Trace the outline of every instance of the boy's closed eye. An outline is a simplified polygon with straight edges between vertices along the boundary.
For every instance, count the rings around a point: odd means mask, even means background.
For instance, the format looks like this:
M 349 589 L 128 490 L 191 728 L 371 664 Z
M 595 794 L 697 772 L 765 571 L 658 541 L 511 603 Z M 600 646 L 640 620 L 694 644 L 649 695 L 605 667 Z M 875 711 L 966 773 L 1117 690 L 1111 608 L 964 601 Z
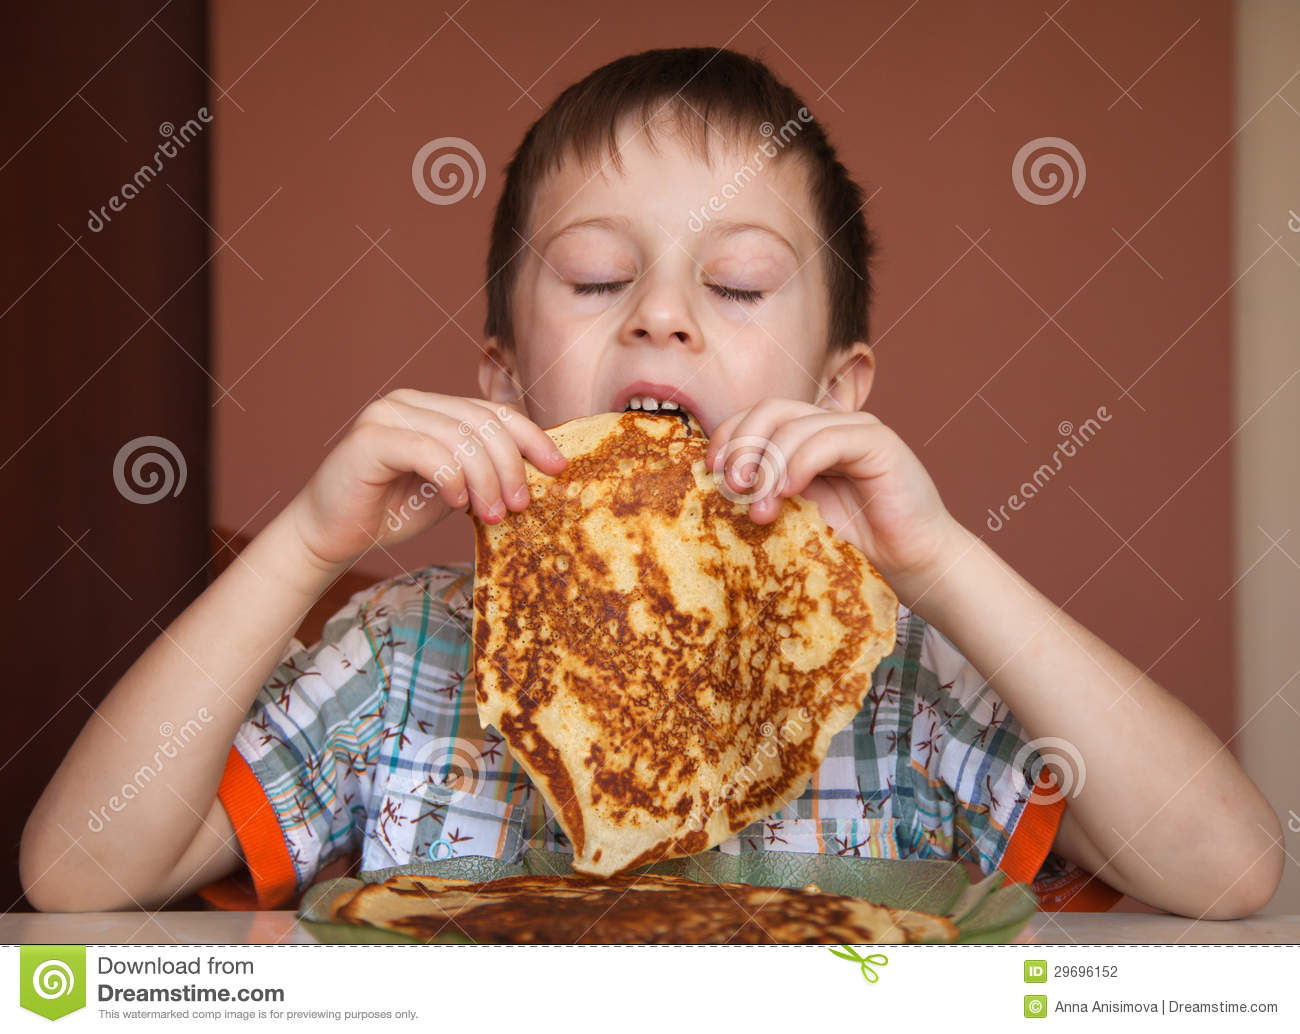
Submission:
M 705 281 L 704 286 L 720 297 L 733 301 L 745 303 L 753 303 L 761 300 L 767 292 L 760 290 L 746 289 Z M 618 281 L 576 283 L 572 285 L 576 294 L 587 295 L 615 294 L 633 282 L 628 280 Z
M 721 301 L 746 306 L 756 304 L 781 287 L 797 270 L 797 255 L 783 237 L 761 226 L 728 223 L 708 227 L 701 235 L 671 244 L 668 254 L 679 248 L 684 253 L 688 247 L 697 285 Z M 634 284 L 652 249 L 665 246 L 652 227 L 638 227 L 633 221 L 623 218 L 586 220 L 563 229 L 547 242 L 544 249 L 546 265 L 578 297 L 615 296 Z

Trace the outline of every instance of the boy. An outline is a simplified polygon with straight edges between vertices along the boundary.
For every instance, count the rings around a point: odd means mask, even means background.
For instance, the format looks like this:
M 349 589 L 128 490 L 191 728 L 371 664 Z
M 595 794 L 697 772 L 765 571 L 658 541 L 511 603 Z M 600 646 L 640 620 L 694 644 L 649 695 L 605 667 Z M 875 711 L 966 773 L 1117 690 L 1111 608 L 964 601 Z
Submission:
M 1108 909 L 1123 892 L 1182 915 L 1226 919 L 1262 908 L 1279 883 L 1283 855 L 1278 817 L 1221 743 L 1188 709 L 1041 596 L 945 510 L 931 479 L 905 443 L 863 409 L 874 380 L 867 330 L 870 243 L 860 193 L 800 99 L 754 59 L 704 48 L 649 52 L 612 62 L 568 89 L 529 131 L 510 166 L 491 236 L 487 335 L 477 400 L 403 389 L 371 404 L 294 500 L 136 662 L 90 720 L 36 806 L 24 832 L 20 869 L 29 900 L 43 910 L 155 907 L 197 889 L 220 907 L 285 907 L 331 863 L 359 852 L 362 871 L 470 853 L 515 859 L 528 845 L 565 851 L 566 839 L 493 730 L 478 725 L 470 672 L 473 568 L 433 566 L 356 593 L 309 650 L 289 635 L 325 586 L 367 550 L 406 540 L 466 504 L 488 523 L 527 506 L 524 459 L 553 475 L 566 463 L 542 428 L 595 412 L 674 405 L 693 412 L 711 438 L 708 460 L 727 490 L 750 497 L 749 517 L 767 523 L 794 492 L 815 501 L 831 527 L 869 557 L 901 599 L 896 651 L 878 667 L 863 711 L 839 734 L 803 797 L 720 845 L 722 851 L 788 850 L 874 857 L 956 857 L 1034 884 L 1044 908 Z M 154 750 L 161 725 L 189 731 L 163 761 Z

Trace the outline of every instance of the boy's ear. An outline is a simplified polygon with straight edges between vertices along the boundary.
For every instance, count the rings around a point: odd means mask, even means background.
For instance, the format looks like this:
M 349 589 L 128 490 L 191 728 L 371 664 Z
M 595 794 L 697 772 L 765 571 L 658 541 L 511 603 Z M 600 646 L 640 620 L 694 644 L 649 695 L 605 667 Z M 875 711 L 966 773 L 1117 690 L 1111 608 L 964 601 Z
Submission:
M 849 349 L 836 349 L 827 359 L 819 386 L 817 405 L 830 410 L 849 412 L 860 410 L 867 400 L 873 383 L 875 367 L 873 350 L 865 342 L 855 342 Z
M 493 402 L 521 407 L 522 391 L 515 369 L 513 359 L 501 346 L 499 338 L 491 337 L 486 340 L 479 366 L 479 384 L 482 397 Z

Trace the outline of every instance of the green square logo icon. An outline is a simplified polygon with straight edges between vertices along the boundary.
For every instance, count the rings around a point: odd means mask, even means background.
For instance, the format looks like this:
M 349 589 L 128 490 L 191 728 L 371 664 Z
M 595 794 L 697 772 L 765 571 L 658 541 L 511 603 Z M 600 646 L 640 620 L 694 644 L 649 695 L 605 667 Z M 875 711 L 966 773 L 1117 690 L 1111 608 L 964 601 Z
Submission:
M 86 981 L 85 977 L 86 949 L 84 945 L 21 945 L 20 950 L 20 981 L 19 1002 L 22 1007 L 53 1021 L 86 1006 Z
M 1046 982 L 1047 978 L 1047 965 L 1045 960 L 1025 960 L 1024 965 L 1024 982 Z
M 1047 999 L 1047 995 L 1024 995 L 1024 1016 L 1027 1018 L 1045 1018 L 1048 1010 Z

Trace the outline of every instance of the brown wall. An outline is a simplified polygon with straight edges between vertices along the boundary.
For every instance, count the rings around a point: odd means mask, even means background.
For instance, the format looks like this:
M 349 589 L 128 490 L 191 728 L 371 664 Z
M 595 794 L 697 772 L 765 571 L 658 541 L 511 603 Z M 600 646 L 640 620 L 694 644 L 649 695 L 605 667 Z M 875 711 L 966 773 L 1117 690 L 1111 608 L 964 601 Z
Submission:
M 475 0 L 454 17 L 421 3 L 313 6 L 300 20 L 301 3 L 214 5 L 212 76 L 232 93 L 216 103 L 214 191 L 215 227 L 226 238 L 253 217 L 215 261 L 215 376 L 234 393 L 214 407 L 214 523 L 256 530 L 294 494 L 365 402 L 399 386 L 475 395 L 486 236 L 505 161 L 543 105 L 565 85 L 612 57 L 656 45 L 724 44 L 765 57 L 825 121 L 849 168 L 876 193 L 868 211 L 882 243 L 874 318 L 880 373 L 872 408 L 911 443 L 938 481 L 949 507 L 1047 593 L 1193 706 L 1224 738 L 1231 734 L 1233 710 L 1231 568 L 1230 321 L 1231 16 L 1227 2 L 1093 3 L 1066 7 L 1052 23 L 1033 0 L 994 5 L 996 17 L 965 3 L 784 3 L 661 1 L 644 10 L 583 1 L 562 6 Z M 421 145 L 439 135 L 469 138 L 489 168 L 483 192 L 449 207 L 426 204 L 411 187 L 410 162 Z M 1088 169 L 1082 193 L 1053 205 L 1028 204 L 1012 186 L 1011 160 L 1028 139 L 1060 135 L 1079 148 Z M 1079 425 L 1102 405 L 1114 419 L 999 533 L 984 522 L 1053 452 L 1061 422 Z M 469 521 L 459 515 L 422 539 L 361 563 L 373 576 L 472 556 Z

